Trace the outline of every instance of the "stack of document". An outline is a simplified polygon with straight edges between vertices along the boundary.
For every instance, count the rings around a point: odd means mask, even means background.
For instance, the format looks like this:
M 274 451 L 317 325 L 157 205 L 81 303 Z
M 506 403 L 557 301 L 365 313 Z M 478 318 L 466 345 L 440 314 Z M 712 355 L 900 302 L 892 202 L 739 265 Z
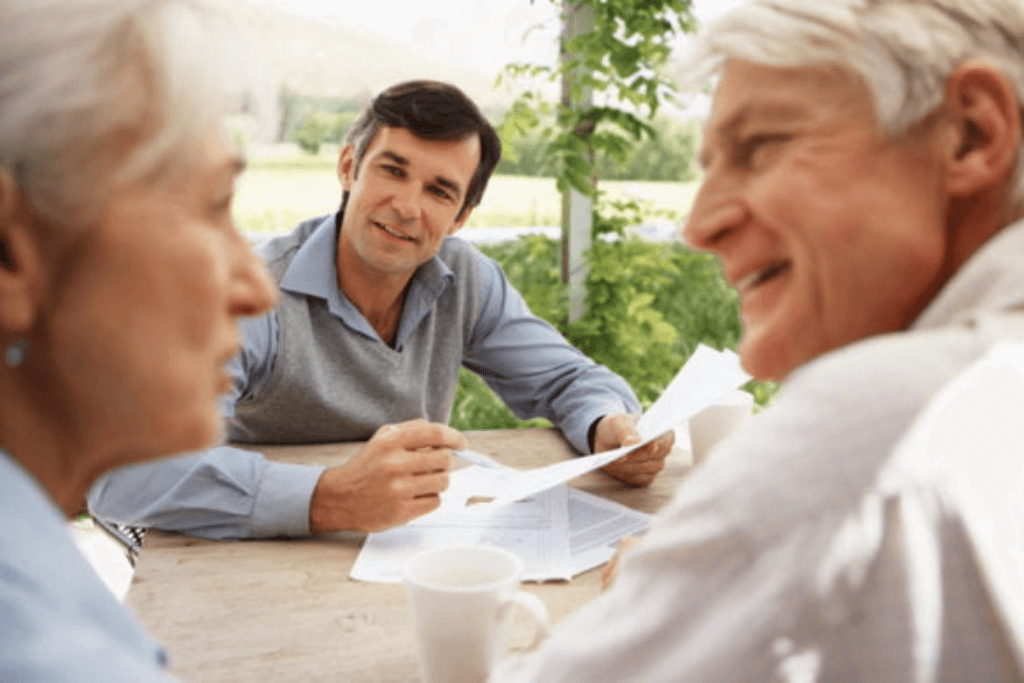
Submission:
M 449 488 L 442 495 L 440 508 L 401 527 L 369 535 L 351 571 L 352 579 L 396 583 L 402 580 L 401 571 L 405 561 L 421 550 L 446 545 L 480 543 L 506 548 L 521 557 L 526 567 L 523 579 L 529 581 L 566 579 L 606 562 L 623 536 L 642 532 L 646 527 L 649 515 L 561 483 L 522 500 L 498 507 L 473 504 L 473 500 L 481 497 L 492 498 L 507 478 L 515 476 L 519 472 L 490 460 L 493 465 L 474 464 L 451 473 Z M 467 454 L 473 460 L 490 459 L 480 453 Z
M 527 567 L 523 579 L 536 581 L 566 579 L 608 561 L 622 537 L 644 531 L 650 516 L 566 485 L 569 480 L 605 465 L 662 436 L 750 379 L 731 350 L 720 352 L 701 345 L 654 404 L 642 417 L 637 425 L 642 442 L 630 446 L 527 471 L 507 467 L 482 454 L 465 451 L 455 453 L 471 465 L 453 472 L 438 509 L 401 527 L 369 535 L 351 571 L 352 578 L 366 581 L 398 583 L 405 561 L 423 549 L 453 544 L 482 543 L 507 548 L 521 557 Z

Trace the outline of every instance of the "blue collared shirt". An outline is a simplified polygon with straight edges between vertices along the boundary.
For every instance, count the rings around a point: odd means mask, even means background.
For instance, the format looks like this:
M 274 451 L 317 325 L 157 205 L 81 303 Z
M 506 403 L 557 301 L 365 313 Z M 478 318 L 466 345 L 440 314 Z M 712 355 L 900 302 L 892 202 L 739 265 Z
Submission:
M 275 463 L 249 451 L 223 446 L 202 453 L 122 469 L 99 481 L 88 499 L 94 514 L 115 521 L 174 530 L 211 538 L 230 538 L 307 535 L 310 499 L 323 467 Z M 568 344 L 550 325 L 533 315 L 495 262 L 477 253 L 480 269 L 480 311 L 472 339 L 464 351 L 462 365 L 487 375 L 488 382 L 519 416 L 542 415 L 552 420 L 579 451 L 588 452 L 587 431 L 592 423 L 604 415 L 639 411 L 639 404 L 627 383 Z M 323 299 L 349 332 L 377 340 L 378 335 L 337 285 L 335 247 L 337 213 L 308 222 L 313 231 L 299 249 L 280 279 L 282 291 Z M 279 322 L 276 312 L 242 321 L 243 351 L 228 365 L 235 384 L 224 400 L 224 415 L 232 416 L 236 402 L 258 395 L 272 375 L 278 354 Z M 453 273 L 436 257 L 419 268 L 410 283 L 394 343 L 397 352 L 427 316 L 446 287 L 459 286 Z
M 63 515 L 35 479 L 6 453 L 0 450 L 0 636 L 0 682 L 13 683 L 72 681 L 79 683 L 171 683 L 172 678 L 165 673 L 166 656 L 104 584 L 75 546 Z

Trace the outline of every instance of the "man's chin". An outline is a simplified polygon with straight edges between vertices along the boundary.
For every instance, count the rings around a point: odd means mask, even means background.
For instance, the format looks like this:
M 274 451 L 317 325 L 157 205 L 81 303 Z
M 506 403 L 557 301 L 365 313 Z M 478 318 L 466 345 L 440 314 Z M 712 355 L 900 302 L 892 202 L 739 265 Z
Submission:
M 738 346 L 738 351 L 743 369 L 758 381 L 781 381 L 801 363 L 794 360 L 790 346 L 783 340 L 768 334 L 756 332 L 752 333 L 745 331 Z

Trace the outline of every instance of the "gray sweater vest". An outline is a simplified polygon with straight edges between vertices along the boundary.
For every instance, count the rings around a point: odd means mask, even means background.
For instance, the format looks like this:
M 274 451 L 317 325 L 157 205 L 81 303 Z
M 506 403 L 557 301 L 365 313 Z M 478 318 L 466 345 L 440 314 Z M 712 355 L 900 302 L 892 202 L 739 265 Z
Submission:
M 392 349 L 380 339 L 351 329 L 329 311 L 326 302 L 320 298 L 279 291 L 280 301 L 275 311 L 280 323 L 278 355 L 269 380 L 261 394 L 235 404 L 235 416 L 227 422 L 229 440 L 253 443 L 309 443 L 368 439 L 380 425 L 423 417 L 446 424 L 454 401 L 458 371 L 480 310 L 479 278 L 473 248 L 461 240 L 448 238 L 437 255 L 455 274 L 400 350 Z M 293 233 L 271 241 L 262 249 L 268 265 L 279 284 L 295 254 L 320 221 L 316 219 L 300 224 Z M 413 278 L 437 278 L 437 265 L 430 261 L 419 268 Z

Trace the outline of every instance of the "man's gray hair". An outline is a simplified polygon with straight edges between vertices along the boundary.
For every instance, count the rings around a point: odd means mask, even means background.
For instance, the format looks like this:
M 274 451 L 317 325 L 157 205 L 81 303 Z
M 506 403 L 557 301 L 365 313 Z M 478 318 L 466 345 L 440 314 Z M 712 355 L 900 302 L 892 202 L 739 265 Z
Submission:
M 729 58 L 775 67 L 835 66 L 863 79 L 871 92 L 879 125 L 883 133 L 898 137 L 941 105 L 948 76 L 967 59 L 979 59 L 998 67 L 1013 85 L 1019 109 L 1024 110 L 1024 2 L 1020 0 L 754 0 L 707 27 L 691 56 L 695 84 L 721 72 Z M 1016 200 L 1024 199 L 1024 176 L 1021 172 L 1024 155 L 1018 157 Z
M 81 225 L 93 218 L 112 189 L 144 178 L 165 179 L 187 168 L 195 147 L 217 129 L 237 95 L 241 75 L 230 62 L 233 57 L 225 40 L 234 35 L 218 13 L 194 0 L 2 0 L 0 10 L 0 166 L 14 177 L 36 210 L 59 222 Z

